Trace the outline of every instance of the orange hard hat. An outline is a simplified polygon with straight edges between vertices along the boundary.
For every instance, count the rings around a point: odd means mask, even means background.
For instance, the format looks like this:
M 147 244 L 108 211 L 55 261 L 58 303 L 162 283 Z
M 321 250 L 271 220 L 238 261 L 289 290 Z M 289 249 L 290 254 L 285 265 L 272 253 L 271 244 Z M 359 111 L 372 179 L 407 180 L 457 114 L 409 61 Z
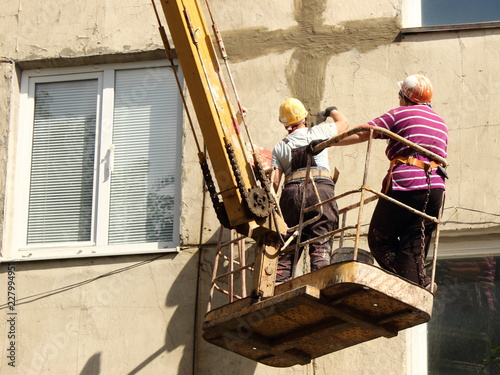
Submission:
M 408 99 L 412 102 L 419 104 L 427 104 L 431 103 L 433 93 L 433 89 L 430 80 L 426 77 L 422 75 L 409 75 L 404 81 L 398 82 L 400 89 L 401 93 Z
M 303 104 L 300 100 L 293 98 L 289 98 L 283 102 L 280 106 L 279 111 L 279 120 L 283 125 L 287 126 L 296 124 L 307 118 L 308 112 Z

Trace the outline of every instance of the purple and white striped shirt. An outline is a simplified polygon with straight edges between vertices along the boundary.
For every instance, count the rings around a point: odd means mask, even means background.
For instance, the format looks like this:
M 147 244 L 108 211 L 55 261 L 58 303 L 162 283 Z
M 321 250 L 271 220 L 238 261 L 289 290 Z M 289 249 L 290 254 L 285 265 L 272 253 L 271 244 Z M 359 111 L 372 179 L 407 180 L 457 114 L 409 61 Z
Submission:
M 444 158 L 447 156 L 448 130 L 447 126 L 443 119 L 438 115 L 427 105 L 415 105 L 398 107 L 369 122 L 370 125 L 387 129 L 412 142 Z M 424 170 L 417 167 L 400 164 L 394 167 L 392 175 L 392 189 L 399 191 L 419 190 L 428 188 L 428 183 Z M 406 157 L 411 156 L 424 161 L 430 161 L 425 156 L 417 154 L 415 150 L 389 137 L 386 154 L 389 160 L 399 157 Z M 431 174 L 431 188 L 445 188 L 444 178 L 434 169 Z M 375 138 L 388 138 L 388 137 L 378 132 Z

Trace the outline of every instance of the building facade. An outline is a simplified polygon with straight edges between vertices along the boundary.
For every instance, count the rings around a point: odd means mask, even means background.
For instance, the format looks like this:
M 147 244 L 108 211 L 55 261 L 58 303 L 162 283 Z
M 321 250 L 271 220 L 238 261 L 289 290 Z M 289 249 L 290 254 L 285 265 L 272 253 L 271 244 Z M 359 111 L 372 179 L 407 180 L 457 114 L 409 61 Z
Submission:
M 378 374 L 410 375 L 498 373 L 500 330 L 497 305 L 500 294 L 500 203 L 495 166 L 500 118 L 500 6 L 491 0 L 479 1 L 472 9 L 467 1 L 385 0 L 358 4 L 348 0 L 244 1 L 208 1 L 227 48 L 229 62 L 254 142 L 270 150 L 286 133 L 278 121 L 278 106 L 286 97 L 300 97 L 312 113 L 335 104 L 353 125 L 364 123 L 398 105 L 398 82 L 411 73 L 427 74 L 434 86 L 433 107 L 449 125 L 449 177 L 437 268 L 438 288 L 432 322 L 401 332 L 396 338 L 375 340 L 313 360 L 310 365 L 281 369 L 261 365 L 207 343 L 201 338 L 201 326 L 206 308 L 214 255 L 220 227 L 203 184 L 194 139 L 172 69 L 167 61 L 151 2 L 119 2 L 2 2 L 0 53 L 0 177 L 1 247 L 0 272 L 0 316 L 3 321 L 0 338 L 0 371 L 5 374 Z M 331 161 L 341 172 L 336 192 L 357 188 L 361 182 L 366 144 L 330 150 Z M 383 142 L 376 143 L 369 184 L 377 189 L 387 168 Z M 184 89 L 190 111 L 192 100 Z

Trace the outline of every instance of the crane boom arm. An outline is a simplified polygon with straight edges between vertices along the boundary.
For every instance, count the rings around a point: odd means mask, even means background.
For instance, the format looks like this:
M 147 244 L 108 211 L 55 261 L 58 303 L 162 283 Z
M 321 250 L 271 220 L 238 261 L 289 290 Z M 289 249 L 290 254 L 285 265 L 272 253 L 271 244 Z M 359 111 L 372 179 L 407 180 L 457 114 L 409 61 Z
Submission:
M 162 0 L 161 4 L 171 35 L 190 95 L 192 99 L 195 112 L 206 145 L 217 184 L 231 225 L 236 226 L 255 220 L 246 208 L 244 193 L 257 184 L 251 165 L 247 160 L 236 114 L 231 105 L 225 85 L 223 76 L 202 9 L 198 1 L 188 0 Z
M 222 199 L 225 221 L 240 233 L 257 241 L 258 249 L 255 259 L 252 286 L 252 294 L 263 298 L 274 295 L 274 284 L 280 240 L 286 232 L 287 228 L 281 216 L 272 214 L 275 206 L 270 180 L 263 171 L 254 151 L 252 152 L 253 162 L 249 160 L 246 145 L 242 139 L 237 114 L 233 108 L 209 29 L 200 2 L 196 0 L 161 0 L 162 8 L 193 105 L 213 170 L 218 189 L 218 194 Z M 160 30 L 168 56 L 172 56 L 166 34 L 160 26 Z M 207 182 L 208 167 L 203 163 L 204 155 L 200 159 Z M 221 38 L 217 30 L 215 30 L 216 37 Z M 238 108 L 242 108 L 238 100 Z M 225 50 L 222 54 L 225 59 Z

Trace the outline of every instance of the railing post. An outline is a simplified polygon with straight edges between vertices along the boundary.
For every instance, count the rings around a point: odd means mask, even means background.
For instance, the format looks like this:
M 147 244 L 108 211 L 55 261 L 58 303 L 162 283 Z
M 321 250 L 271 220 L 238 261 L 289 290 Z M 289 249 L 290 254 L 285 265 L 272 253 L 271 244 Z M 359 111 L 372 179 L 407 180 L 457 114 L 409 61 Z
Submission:
M 373 135 L 373 130 L 374 129 L 370 128 L 370 133 L 368 141 L 367 151 L 365 161 L 365 165 L 363 179 L 361 189 L 360 198 L 360 202 L 358 214 L 357 228 L 356 233 L 354 248 L 353 255 L 353 260 L 357 260 L 358 256 L 358 251 L 359 243 L 361 228 L 362 217 L 364 205 L 365 189 L 367 178 L 370 159 L 372 145 Z

